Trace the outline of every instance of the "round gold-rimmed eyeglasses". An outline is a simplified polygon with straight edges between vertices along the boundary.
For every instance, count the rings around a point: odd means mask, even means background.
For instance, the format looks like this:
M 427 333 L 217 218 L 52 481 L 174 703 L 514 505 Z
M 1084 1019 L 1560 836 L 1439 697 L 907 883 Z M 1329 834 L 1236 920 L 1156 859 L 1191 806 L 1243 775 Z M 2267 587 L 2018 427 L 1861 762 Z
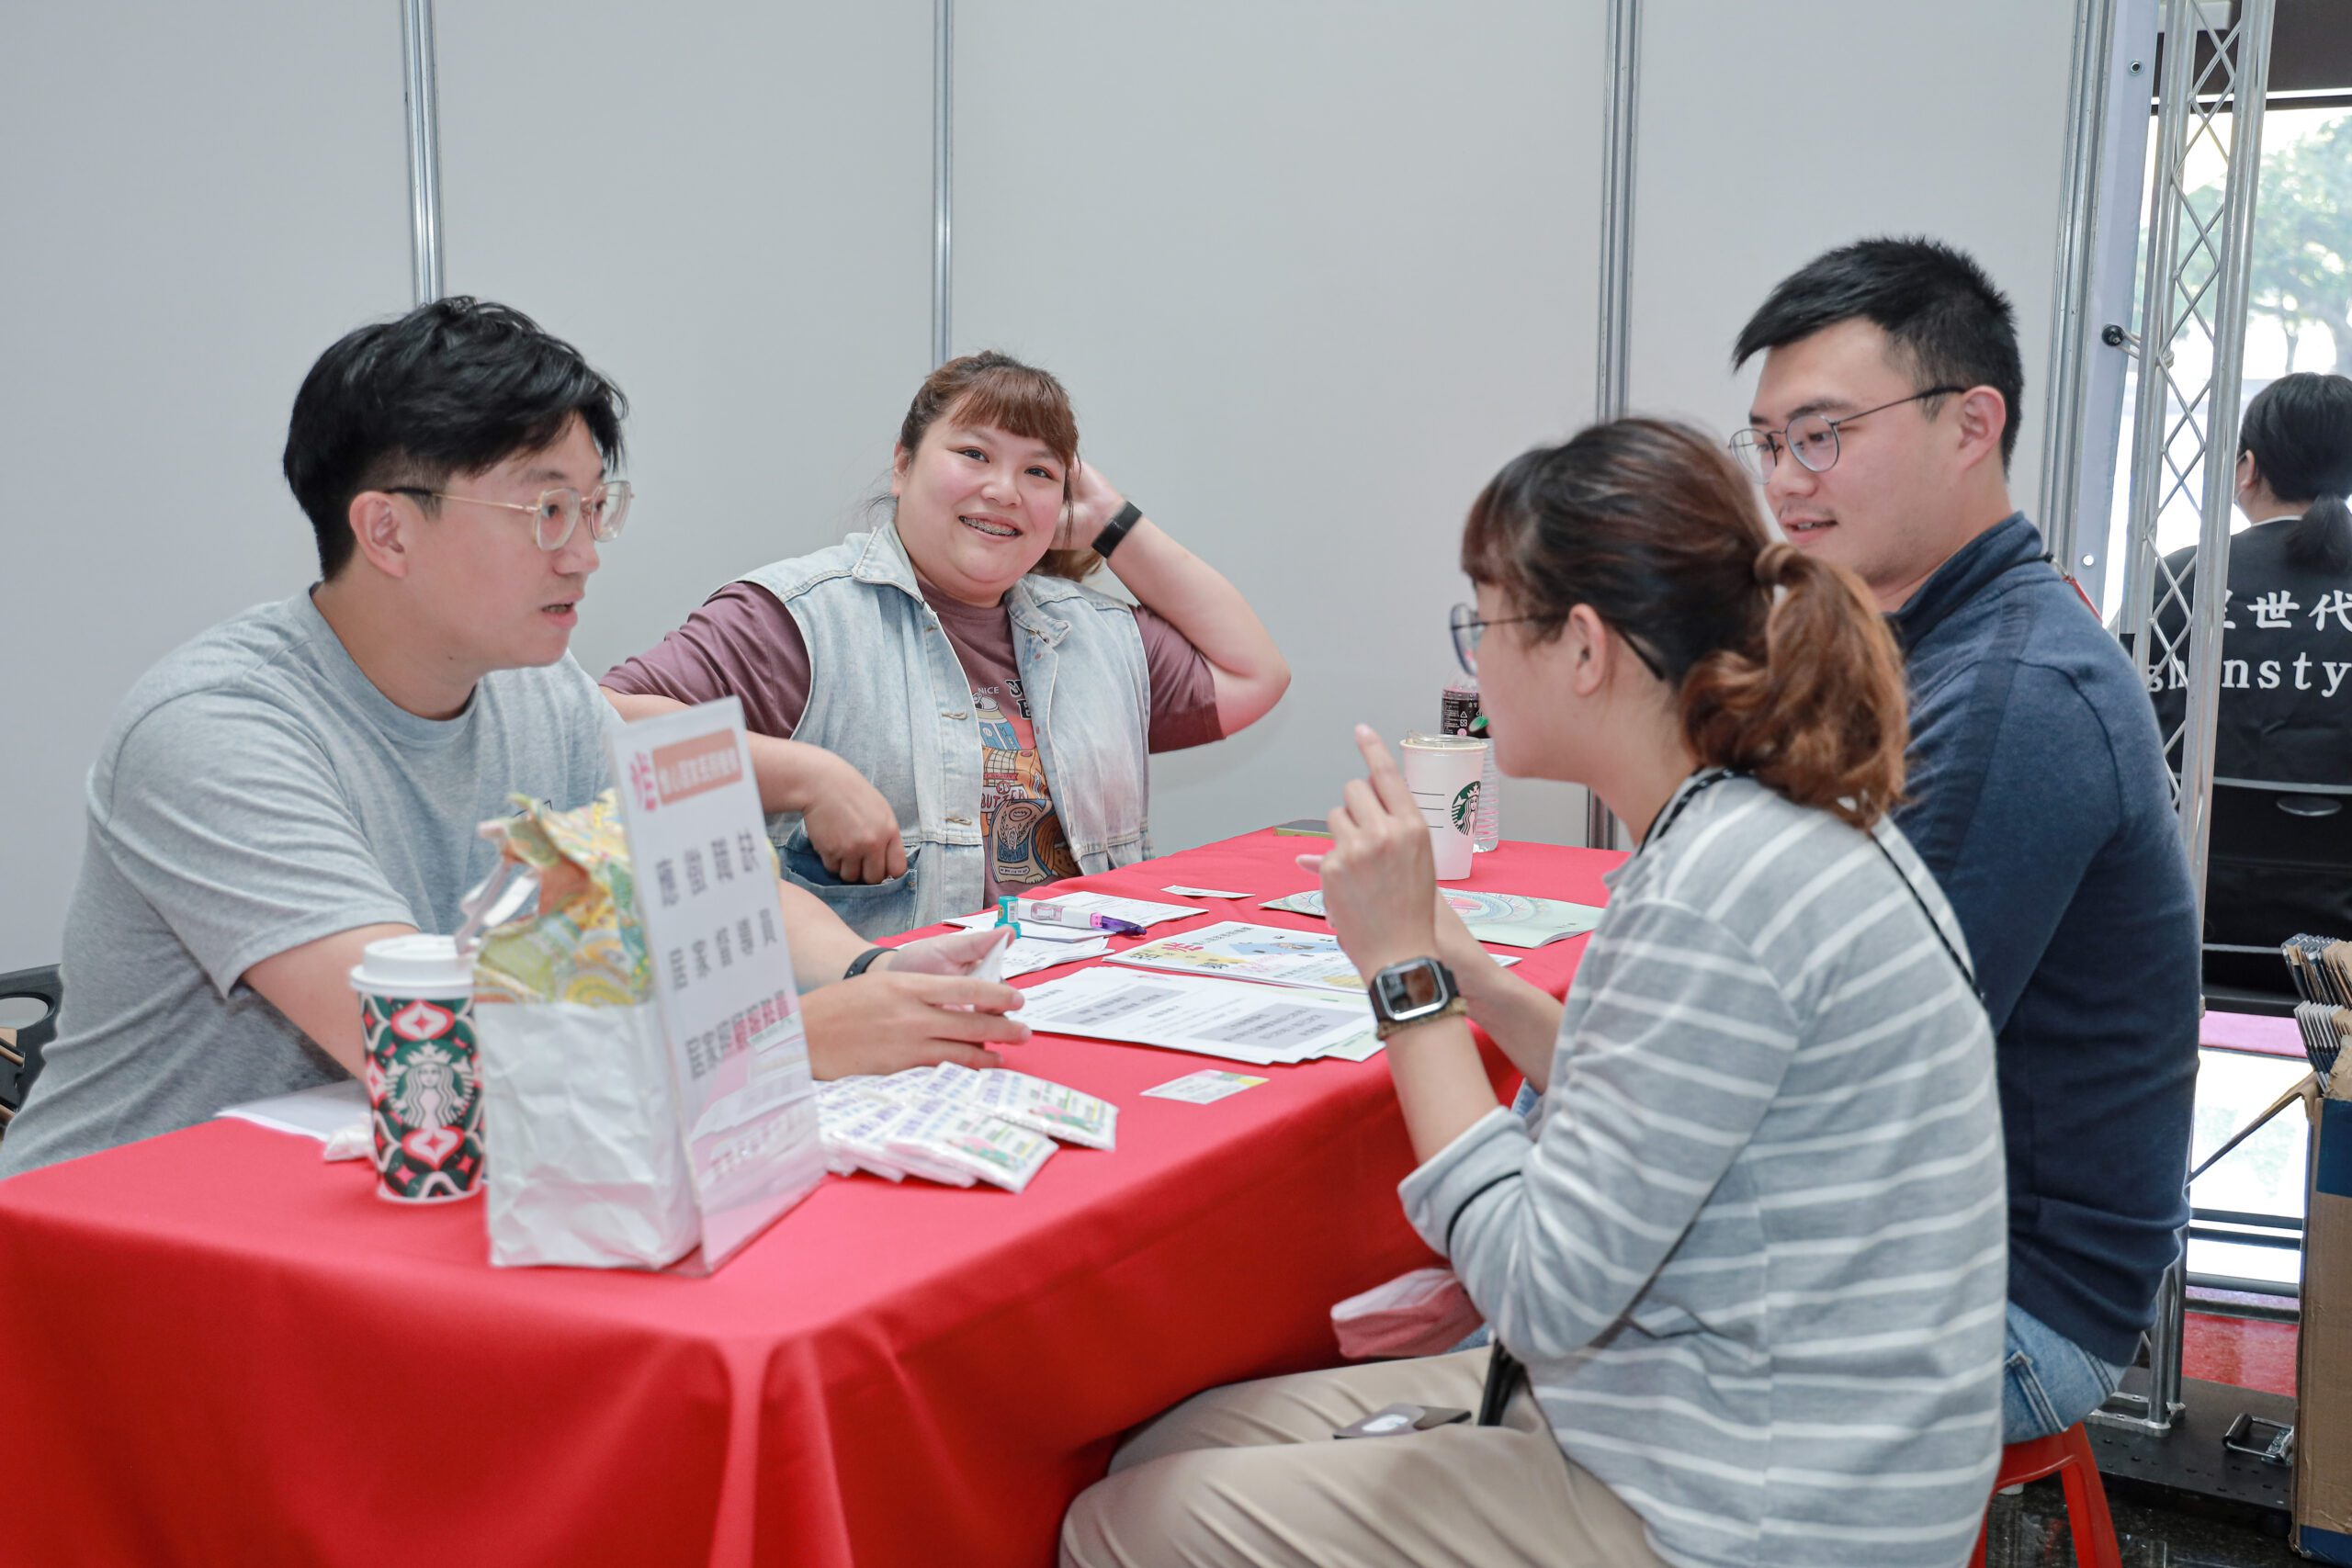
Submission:
M 568 486 L 543 491 L 534 503 L 507 502 L 408 486 L 386 487 L 386 492 L 452 502 L 465 502 L 529 514 L 533 520 L 535 540 L 540 549 L 550 553 L 562 549 L 584 518 L 593 539 L 602 544 L 620 536 L 634 491 L 628 480 L 607 480 L 585 496 Z

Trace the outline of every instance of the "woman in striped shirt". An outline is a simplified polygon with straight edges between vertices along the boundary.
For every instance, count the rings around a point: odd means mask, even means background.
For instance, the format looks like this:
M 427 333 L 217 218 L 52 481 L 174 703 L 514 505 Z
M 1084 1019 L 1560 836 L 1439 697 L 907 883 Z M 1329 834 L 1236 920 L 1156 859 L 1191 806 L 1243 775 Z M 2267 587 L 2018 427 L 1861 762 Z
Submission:
M 1535 1563 L 1634 1568 L 1949 1568 L 1969 1557 L 1997 1460 L 2006 1273 L 2004 1167 L 1989 1032 L 1951 909 L 1885 812 L 1901 790 L 1905 696 L 1898 651 L 1855 580 L 1765 531 L 1746 482 L 1715 447 L 1683 426 L 1623 419 L 1515 459 L 1473 505 L 1462 550 L 1478 605 L 1455 618 L 1463 660 L 1479 674 L 1504 773 L 1587 784 L 1637 840 L 1563 1006 L 1495 965 L 1435 896 L 1428 832 L 1385 749 L 1359 728 L 1371 775 L 1348 785 L 1320 870 L 1333 928 L 1366 980 L 1428 1001 L 1452 991 L 1545 1097 L 1532 1124 L 1498 1106 L 1458 1007 L 1391 1031 L 1386 1056 L 1419 1165 L 1400 1187 L 1408 1219 L 1451 1266 L 1527 1375 L 1496 1426 L 1453 1425 L 1375 1441 L 1329 1442 L 1333 1430 L 1393 1404 L 1476 1406 L 1487 1359 L 1478 1351 L 1268 1380 L 1202 1394 L 1138 1431 L 1065 1525 L 1069 1563 Z

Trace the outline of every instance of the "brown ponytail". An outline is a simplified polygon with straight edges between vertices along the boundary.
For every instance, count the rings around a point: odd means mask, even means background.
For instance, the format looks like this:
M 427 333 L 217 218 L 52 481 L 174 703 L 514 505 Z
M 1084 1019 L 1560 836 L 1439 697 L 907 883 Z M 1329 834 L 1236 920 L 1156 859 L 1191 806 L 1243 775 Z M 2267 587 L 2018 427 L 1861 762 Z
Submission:
M 1858 826 L 1868 827 L 1899 800 L 1904 773 L 1906 694 L 1902 667 L 1892 636 L 1852 575 L 1781 541 L 1759 552 L 1756 574 L 1772 600 L 1764 615 L 1762 657 L 1727 646 L 1705 656 L 1682 678 L 1680 702 L 1685 734 L 1696 753 L 1710 762 L 1743 768 L 1791 800 L 1832 811 Z
M 1536 639 L 1555 637 L 1575 604 L 1588 604 L 1678 694 L 1684 735 L 1703 765 L 1742 768 L 1787 798 L 1867 828 L 1900 799 L 1906 739 L 1906 684 L 1898 647 L 1857 579 L 1770 536 L 1757 510 L 1747 480 L 1715 445 L 1683 424 L 1625 418 L 1589 428 L 1560 447 L 1532 450 L 1503 468 L 1474 504 L 1464 531 L 1462 567 L 1475 581 L 1500 588 Z

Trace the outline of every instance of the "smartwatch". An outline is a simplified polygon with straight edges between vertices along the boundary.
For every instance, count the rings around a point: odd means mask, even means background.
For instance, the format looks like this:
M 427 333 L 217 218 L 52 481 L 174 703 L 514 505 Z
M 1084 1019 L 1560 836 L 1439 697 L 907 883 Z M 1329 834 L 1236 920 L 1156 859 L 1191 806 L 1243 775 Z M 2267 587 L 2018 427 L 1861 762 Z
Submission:
M 1107 558 L 1143 515 L 1138 507 L 1131 501 L 1126 502 L 1108 522 L 1093 540 L 1091 547 L 1097 554 Z
M 1462 1015 L 1467 1010 L 1451 971 L 1435 957 L 1420 957 L 1392 964 L 1377 972 L 1371 979 L 1368 989 L 1379 1038 L 1385 1041 L 1396 1032 L 1418 1024 Z

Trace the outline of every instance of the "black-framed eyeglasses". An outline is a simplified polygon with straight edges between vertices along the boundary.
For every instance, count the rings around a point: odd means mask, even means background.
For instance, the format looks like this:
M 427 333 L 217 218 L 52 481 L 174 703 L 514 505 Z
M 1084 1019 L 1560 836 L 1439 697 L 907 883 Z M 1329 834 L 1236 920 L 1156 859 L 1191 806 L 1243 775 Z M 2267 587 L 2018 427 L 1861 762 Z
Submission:
M 1490 626 L 1514 624 L 1544 618 L 1529 615 L 1480 619 L 1474 605 L 1457 603 L 1450 611 L 1449 626 L 1457 658 L 1465 673 L 1476 675 L 1477 668 L 1477 652 L 1485 628 Z
M 1466 674 L 1477 675 L 1477 654 L 1485 627 L 1553 619 L 1543 615 L 1523 615 L 1481 619 L 1473 605 L 1459 603 L 1450 611 L 1449 625 L 1457 658 Z M 1657 660 L 1633 637 L 1620 631 L 1619 636 L 1652 674 L 1664 681 L 1665 677 Z
M 584 518 L 588 524 L 592 539 L 605 543 L 620 536 L 634 491 L 628 480 L 607 480 L 585 496 L 568 486 L 543 491 L 534 503 L 507 502 L 407 486 L 385 487 L 387 492 L 451 502 L 463 502 L 530 514 L 533 520 L 535 540 L 540 549 L 551 553 L 562 549 Z
M 1840 454 L 1840 427 L 1871 414 L 1914 401 L 1965 391 L 1966 388 L 1954 385 L 1940 385 L 1854 413 L 1834 417 L 1815 413 L 1801 414 L 1779 433 L 1746 429 L 1734 434 L 1728 445 L 1752 477 L 1759 480 L 1769 479 L 1783 448 L 1804 468 L 1817 474 L 1835 467 Z

